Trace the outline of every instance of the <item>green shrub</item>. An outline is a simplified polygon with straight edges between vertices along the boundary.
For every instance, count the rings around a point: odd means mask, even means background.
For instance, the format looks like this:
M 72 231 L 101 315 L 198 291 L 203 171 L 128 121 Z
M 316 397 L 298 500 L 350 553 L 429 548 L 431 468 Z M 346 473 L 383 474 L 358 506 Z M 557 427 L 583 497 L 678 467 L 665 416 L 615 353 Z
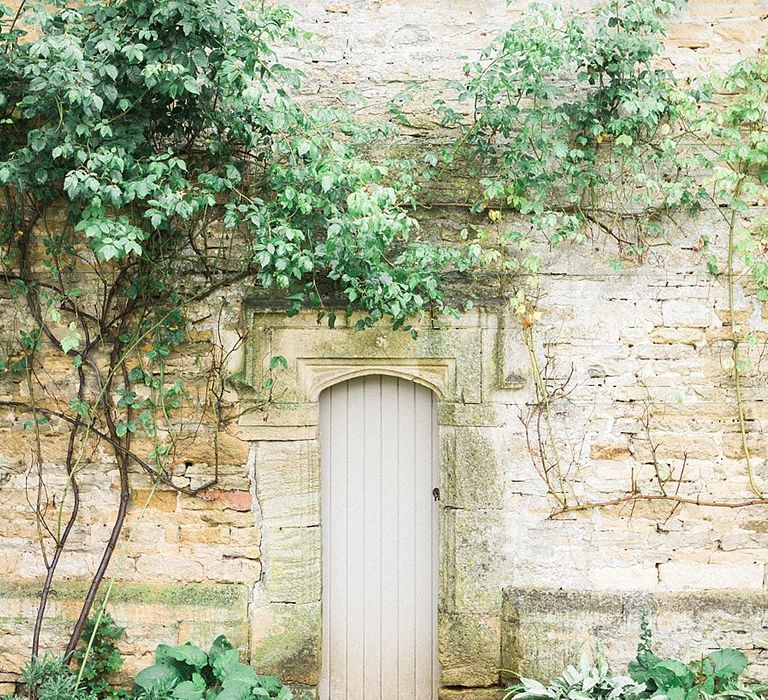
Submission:
M 0 700 L 25 700 L 33 697 L 39 700 L 248 700 L 255 698 L 278 700 L 293 700 L 293 693 L 276 677 L 257 674 L 249 665 L 240 662 L 238 652 L 224 636 L 217 637 L 208 652 L 189 643 L 178 646 L 158 645 L 155 654 L 155 663 L 139 672 L 135 677 L 132 691 L 116 688 L 108 682 L 107 678 L 121 667 L 122 660 L 115 642 L 122 637 L 124 630 L 115 624 L 109 615 L 102 617 L 78 684 L 78 673 L 62 660 L 50 657 L 35 660 L 27 664 L 22 671 L 22 681 L 26 692 L 15 696 L 0 696 Z M 93 622 L 89 621 L 82 638 L 87 643 L 93 631 Z M 81 649 L 74 657 L 78 664 L 82 664 L 84 653 Z
M 102 700 L 91 692 L 81 687 L 78 687 L 77 676 L 63 660 L 50 657 L 45 657 L 28 662 L 22 670 L 22 681 L 26 689 L 26 694 L 20 697 L 35 698 L 39 700 Z
M 613 675 L 603 654 L 599 653 L 593 666 L 586 652 L 582 656 L 578 667 L 569 665 L 561 675 L 546 686 L 533 679 L 521 678 L 519 684 L 509 688 L 506 698 L 520 700 L 611 700 L 639 698 L 646 689 L 645 685 L 637 682 L 631 677 Z
M 90 619 L 85 623 L 81 639 L 84 646 L 76 650 L 74 654 L 74 659 L 79 669 L 86 662 L 80 674 L 80 685 L 84 690 L 89 691 L 100 700 L 122 700 L 128 697 L 128 693 L 124 690 L 114 687 L 108 679 L 119 670 L 123 662 L 120 651 L 116 644 L 124 635 L 125 629 L 115 624 L 113 619 L 109 613 L 104 613 L 97 627 L 94 619 Z M 85 649 L 88 645 L 93 635 L 93 642 L 85 660 Z
M 719 649 L 693 662 L 685 663 L 675 659 L 665 659 L 653 654 L 650 630 L 645 619 L 642 624 L 642 636 L 635 659 L 629 663 L 627 676 L 613 675 L 603 654 L 599 652 L 593 665 L 585 653 L 578 667 L 568 666 L 562 674 L 547 685 L 528 678 L 520 678 L 520 683 L 508 688 L 507 700 L 708 700 L 761 700 L 768 695 L 768 685 L 747 679 L 742 676 L 748 666 L 748 659 L 741 651 L 729 648 Z
M 246 700 L 252 698 L 272 698 L 278 700 L 292 700 L 293 695 L 276 677 L 259 675 L 248 665 L 240 662 L 238 652 L 224 636 L 219 636 L 214 641 L 208 653 L 189 643 L 173 647 L 162 644 L 158 646 L 155 655 L 155 664 L 144 669 L 136 676 L 134 691 L 136 700 Z

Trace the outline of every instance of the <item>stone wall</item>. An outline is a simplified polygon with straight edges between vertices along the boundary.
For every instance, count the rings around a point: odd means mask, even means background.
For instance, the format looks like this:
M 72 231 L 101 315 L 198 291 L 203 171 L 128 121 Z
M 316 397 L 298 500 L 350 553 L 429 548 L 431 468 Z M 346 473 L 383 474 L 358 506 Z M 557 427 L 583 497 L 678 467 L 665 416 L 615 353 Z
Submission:
M 442 472 L 441 531 L 440 650 L 445 698 L 491 698 L 503 667 L 534 675 L 552 672 L 585 641 L 602 641 L 613 660 L 625 661 L 637 638 L 639 609 L 649 607 L 660 633 L 669 632 L 681 654 L 721 644 L 739 646 L 759 662 L 764 652 L 762 606 L 768 560 L 768 521 L 764 507 L 728 509 L 641 502 L 551 517 L 556 506 L 535 466 L 523 420 L 530 414 L 534 396 L 528 357 L 515 320 L 503 306 L 423 323 L 418 340 L 384 328 L 355 333 L 349 324 L 330 331 L 307 314 L 290 320 L 231 295 L 223 315 L 201 308 L 194 338 L 170 370 L 199 383 L 199 368 L 215 340 L 228 344 L 247 331 L 245 351 L 229 358 L 240 379 L 227 398 L 244 415 L 216 436 L 220 481 L 196 499 L 161 488 L 143 509 L 152 485 L 135 473 L 129 525 L 136 533 L 123 550 L 111 611 L 126 627 L 126 674 L 147 663 L 156 642 L 206 642 L 223 631 L 262 669 L 311 687 L 319 674 L 321 595 L 319 516 L 318 395 L 328 384 L 367 372 L 389 373 L 423 382 L 438 392 Z M 570 380 L 568 400 L 557 404 L 555 427 L 570 469 L 568 477 L 583 501 L 612 499 L 628 492 L 633 478 L 642 490 L 653 488 L 654 460 L 675 477 L 680 496 L 718 500 L 748 497 L 732 381 L 726 366 L 729 354 L 726 289 L 706 273 L 698 241 L 705 234 L 716 252 L 725 247 L 723 225 L 712 211 L 668 233 L 670 245 L 657 247 L 647 262 L 614 271 L 609 261 L 617 254 L 609 242 L 595 241 L 590 251 L 567 246 L 543 255 L 544 278 L 537 352 L 549 359 L 552 382 Z M 525 11 L 525 3 L 381 0 L 326 2 L 291 0 L 304 25 L 326 38 L 326 52 L 308 68 L 308 99 L 323 100 L 340 87 L 360 91 L 373 113 L 414 79 L 436 93 L 444 81 L 459 76 L 461 54 L 477 52 L 505 24 Z M 11 411 L 0 412 L 0 692 L 8 691 L 26 657 L 43 569 L 28 497 L 32 446 Z M 765 32 L 768 7 L 764 0 L 693 0 L 669 28 L 668 59 L 683 75 L 708 62 L 724 67 L 756 51 Z M 109 454 L 98 452 L 88 462 L 101 478 L 82 492 L 84 520 L 75 533 L 55 583 L 45 647 L 56 651 L 84 592 L 83 572 L 94 569 L 116 502 L 117 470 Z M 756 331 L 744 391 L 755 476 L 768 490 L 768 391 L 763 350 L 768 336 L 768 312 L 737 289 L 737 311 Z M 208 419 L 179 441 L 173 465 L 176 484 L 198 485 L 211 476 L 216 425 Z M 54 421 L 43 433 L 43 466 L 60 487 L 63 438 Z M 289 368 L 278 373 L 274 402 L 259 408 L 269 356 L 286 356 Z M 419 138 L 435 127 L 425 99 L 407 106 Z M 12 399 L 26 396 L 18 375 L 0 374 L 0 397 Z M 454 212 L 436 207 L 423 223 L 436 229 L 458 226 Z M 11 298 L 3 296 L 2 334 L 13 334 L 17 322 Z M 49 364 L 46 370 L 61 389 L 68 380 L 68 366 Z
M 681 593 L 659 592 L 596 592 L 529 588 L 525 589 L 505 589 L 503 613 L 502 668 L 531 677 L 551 678 L 585 651 L 594 653 L 596 645 L 622 669 L 636 654 L 640 624 L 644 614 L 651 622 L 654 633 L 654 647 L 657 653 L 687 659 L 692 656 L 693 646 L 699 654 L 721 647 L 751 648 L 754 665 L 749 672 L 765 676 L 766 649 L 768 642 L 766 611 L 767 595 L 760 591 L 731 591 L 726 594 L 710 591 Z

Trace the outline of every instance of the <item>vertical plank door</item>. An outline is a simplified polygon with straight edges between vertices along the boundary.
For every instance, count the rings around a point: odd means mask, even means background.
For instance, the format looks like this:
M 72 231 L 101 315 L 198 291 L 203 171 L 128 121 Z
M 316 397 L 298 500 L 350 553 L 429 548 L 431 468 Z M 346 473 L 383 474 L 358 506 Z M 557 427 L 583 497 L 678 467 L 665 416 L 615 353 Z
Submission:
M 320 400 L 323 554 L 323 649 L 320 700 L 435 700 L 439 678 L 437 647 L 438 506 L 432 492 L 438 485 L 438 438 L 435 396 L 429 389 L 408 381 L 382 375 L 371 375 L 334 385 L 322 393 Z

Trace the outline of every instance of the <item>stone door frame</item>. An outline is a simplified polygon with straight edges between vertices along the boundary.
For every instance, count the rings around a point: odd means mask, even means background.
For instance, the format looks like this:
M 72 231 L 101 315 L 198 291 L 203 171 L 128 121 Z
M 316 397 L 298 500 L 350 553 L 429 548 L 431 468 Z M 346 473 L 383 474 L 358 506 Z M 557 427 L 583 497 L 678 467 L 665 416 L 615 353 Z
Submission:
M 401 331 L 330 329 L 317 325 L 313 316 L 288 319 L 281 314 L 260 314 L 248 318 L 251 335 L 245 351 L 243 377 L 251 388 L 240 391 L 245 411 L 238 424 L 239 436 L 251 443 L 249 466 L 253 487 L 254 515 L 261 532 L 262 577 L 255 583 L 249 610 L 251 662 L 262 672 L 278 674 L 289 681 L 315 687 L 319 678 L 321 654 L 322 592 L 320 498 L 320 467 L 318 433 L 320 392 L 334 384 L 369 374 L 394 376 L 424 385 L 437 395 L 440 442 L 440 547 L 438 625 L 439 659 L 443 668 L 441 686 L 493 686 L 499 675 L 501 588 L 489 574 L 501 558 L 501 513 L 489 517 L 484 503 L 472 504 L 473 494 L 461 494 L 461 473 L 474 468 L 457 430 L 479 432 L 486 421 L 496 424 L 482 400 L 484 378 L 483 348 L 495 344 L 496 326 L 481 315 L 450 328 L 421 328 L 417 341 Z M 262 406 L 266 378 L 273 379 L 271 403 Z M 270 358 L 279 355 L 286 359 L 288 367 L 269 370 Z

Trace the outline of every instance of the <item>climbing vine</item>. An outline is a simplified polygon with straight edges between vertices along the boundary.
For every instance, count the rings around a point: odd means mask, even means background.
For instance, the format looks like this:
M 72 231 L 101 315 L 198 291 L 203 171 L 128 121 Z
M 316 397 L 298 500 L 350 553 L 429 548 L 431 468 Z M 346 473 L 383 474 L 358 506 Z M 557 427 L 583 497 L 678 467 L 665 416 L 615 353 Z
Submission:
M 338 307 L 362 329 L 382 320 L 412 333 L 411 320 L 430 312 L 457 313 L 444 294 L 442 276 L 474 266 L 478 256 L 476 245 L 446 246 L 425 239 L 408 208 L 413 188 L 412 166 L 406 161 L 376 162 L 364 155 L 374 139 L 389 135 L 389 127 L 361 122 L 336 109 L 305 106 L 297 97 L 303 74 L 279 62 L 275 46 L 302 47 L 305 40 L 287 9 L 230 0 L 41 2 L 22 0 L 16 11 L 0 6 L 0 275 L 9 294 L 20 301 L 0 367 L 26 389 L 0 404 L 20 417 L 38 448 L 32 471 L 33 503 L 46 573 L 32 641 L 32 656 L 37 656 L 53 581 L 80 515 L 82 480 L 104 478 L 93 470 L 102 449 L 110 450 L 119 472 L 119 492 L 112 529 L 64 653 L 71 656 L 121 537 L 131 493 L 129 471 L 139 467 L 156 484 L 194 494 L 216 484 L 218 459 L 207 482 L 186 484 L 172 472 L 180 441 L 194 438 L 196 426 L 212 423 L 216 437 L 237 414 L 226 392 L 228 357 L 242 340 L 197 347 L 203 381 L 185 382 L 173 368 L 174 358 L 194 350 L 199 319 L 218 307 L 220 317 L 235 314 L 232 295 L 267 293 L 282 300 L 289 314 L 312 308 L 333 327 Z M 62 490 L 50 494 L 50 470 L 42 465 L 46 433 L 67 430 L 67 453 L 56 457 L 66 474 Z M 69 365 L 71 382 L 49 381 L 52 356 Z M 270 363 L 270 372 L 280 370 L 279 357 Z M 272 385 L 260 387 L 268 400 Z
M 666 18 L 685 3 L 662 0 L 618 1 L 599 3 L 591 16 L 569 16 L 559 7 L 536 6 L 493 43 L 478 60 L 465 65 L 465 81 L 452 85 L 472 117 L 467 124 L 463 110 L 438 100 L 445 125 L 462 129 L 458 143 L 439 152 L 443 169 L 459 158 L 473 167 L 479 188 L 475 201 L 465 203 L 476 213 L 485 213 L 491 225 L 473 225 L 478 236 L 496 246 L 496 265 L 514 273 L 510 302 L 527 349 L 535 397 L 536 420 L 524 416 L 527 432 L 535 425 L 536 438 L 528 437 L 531 454 L 559 513 L 602 505 L 576 496 L 577 466 L 563 464 L 555 407 L 568 393 L 548 376 L 537 342 L 542 265 L 539 250 L 606 236 L 613 240 L 620 254 L 610 262 L 618 270 L 626 259 L 645 260 L 653 245 L 666 244 L 665 228 L 677 226 L 677 214 L 693 215 L 706 206 L 720 213 L 727 229 L 727 255 L 723 261 L 710 251 L 706 263 L 709 273 L 724 280 L 727 290 L 732 351 L 727 368 L 733 380 L 744 464 L 753 498 L 738 503 L 745 505 L 766 503 L 755 477 L 748 442 L 742 383 L 746 362 L 741 348 L 755 337 L 735 319 L 734 284 L 747 282 L 757 300 L 767 300 L 768 241 L 765 217 L 755 216 L 752 206 L 767 201 L 768 64 L 764 56 L 738 64 L 724 79 L 680 83 L 661 64 Z M 617 502 L 645 498 L 700 503 L 700 499 L 668 494 L 659 481 L 659 493 L 641 494 L 633 478 L 629 494 Z
M 665 21 L 683 0 L 609 0 L 588 16 L 570 16 L 557 7 L 535 7 L 464 68 L 464 79 L 452 85 L 462 106 L 440 99 L 435 108 L 457 139 L 422 158 L 376 159 L 379 142 L 393 140 L 392 126 L 363 121 L 341 110 L 311 106 L 299 97 L 303 75 L 280 61 L 279 46 L 303 50 L 305 39 L 286 9 L 231 0 L 26 2 L 15 11 L 0 5 L 0 271 L 7 293 L 18 302 L 0 359 L 0 370 L 22 389 L 0 404 L 21 419 L 33 446 L 30 492 L 46 574 L 31 645 L 37 657 L 53 580 L 79 517 L 83 481 L 98 478 L 99 450 L 109 450 L 120 481 L 113 525 L 65 651 L 71 656 L 121 538 L 131 495 L 130 470 L 140 469 L 152 482 L 192 495 L 217 484 L 219 436 L 238 415 L 228 362 L 245 338 L 225 342 L 218 334 L 244 294 L 271 298 L 292 315 L 309 308 L 333 328 L 340 313 L 360 331 L 382 321 L 415 335 L 413 318 L 461 310 L 447 292 L 449 279 L 484 266 L 503 275 L 528 354 L 535 395 L 527 421 L 532 455 L 560 513 L 640 499 L 703 503 L 668 489 L 670 478 L 656 469 L 656 492 L 640 492 L 633 479 L 629 493 L 605 502 L 586 502 L 577 495 L 559 443 L 556 404 L 568 398 L 566 385 L 555 386 L 539 347 L 542 250 L 608 236 L 618 247 L 613 267 L 644 259 L 676 216 L 714 206 L 728 229 L 727 255 L 721 260 L 702 243 L 708 272 L 728 287 L 731 362 L 744 460 L 753 498 L 726 506 L 766 503 L 749 454 L 742 382 L 751 330 L 738 321 L 734 288 L 746 281 L 756 299 L 768 299 L 768 224 L 753 214 L 753 204 L 768 202 L 768 63 L 764 56 L 738 65 L 723 81 L 680 84 L 661 64 Z M 474 222 L 455 242 L 436 242 L 421 232 L 416 215 L 429 186 L 419 175 L 439 179 L 460 163 L 476 195 L 454 205 L 469 208 Z M 184 483 L 174 471 L 181 444 L 204 423 L 214 426 L 214 467 L 209 480 Z M 45 436 L 63 430 L 67 433 L 63 487 L 54 495 L 47 492 Z M 174 367 L 174 359 L 197 351 L 201 376 L 185 382 Z M 285 360 L 276 356 L 259 391 L 268 403 Z M 51 381 L 51 356 L 66 365 L 71 382 Z M 212 338 L 195 341 L 213 307 Z

